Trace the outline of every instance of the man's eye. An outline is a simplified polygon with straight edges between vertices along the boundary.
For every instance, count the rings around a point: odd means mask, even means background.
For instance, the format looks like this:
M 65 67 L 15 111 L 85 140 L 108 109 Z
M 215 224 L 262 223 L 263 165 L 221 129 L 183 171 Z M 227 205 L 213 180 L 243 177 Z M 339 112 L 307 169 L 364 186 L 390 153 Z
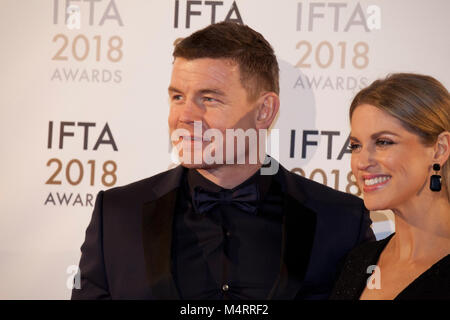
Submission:
M 180 95 L 174 95 L 173 97 L 172 95 L 172 100 L 173 100 L 177 101 L 182 99 L 182 96 Z
M 216 102 L 217 100 L 211 97 L 203 97 L 203 100 L 206 102 Z

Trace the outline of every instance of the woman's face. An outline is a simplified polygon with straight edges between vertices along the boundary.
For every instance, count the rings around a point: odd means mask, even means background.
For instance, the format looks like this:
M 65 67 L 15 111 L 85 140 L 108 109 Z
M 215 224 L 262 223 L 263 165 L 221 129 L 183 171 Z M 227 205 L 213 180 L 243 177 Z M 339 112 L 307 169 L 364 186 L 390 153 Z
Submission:
M 360 188 L 363 192 L 365 205 L 370 210 L 396 209 L 417 199 L 424 192 L 428 192 L 429 178 L 432 172 L 433 147 L 427 147 L 421 143 L 419 137 L 404 128 L 401 122 L 384 111 L 368 104 L 364 104 L 357 107 L 352 115 L 350 145 L 352 150 L 351 167 Z

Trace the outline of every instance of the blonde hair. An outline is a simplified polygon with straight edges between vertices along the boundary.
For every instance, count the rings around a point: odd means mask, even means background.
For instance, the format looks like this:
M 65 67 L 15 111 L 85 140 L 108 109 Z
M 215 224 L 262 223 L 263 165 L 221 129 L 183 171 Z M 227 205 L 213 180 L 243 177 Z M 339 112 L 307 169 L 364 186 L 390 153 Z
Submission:
M 365 104 L 369 104 L 378 108 L 388 113 L 399 120 L 407 130 L 419 136 L 424 145 L 433 145 L 437 140 L 439 134 L 446 131 L 450 131 L 450 96 L 448 90 L 438 81 L 432 77 L 424 75 L 407 73 L 398 73 L 389 75 L 384 79 L 376 80 L 369 86 L 358 93 L 353 100 L 350 108 L 349 115 L 351 120 L 354 110 L 360 105 Z M 448 197 L 450 201 L 450 184 L 449 158 L 443 165 L 441 169 L 442 183 L 446 190 Z

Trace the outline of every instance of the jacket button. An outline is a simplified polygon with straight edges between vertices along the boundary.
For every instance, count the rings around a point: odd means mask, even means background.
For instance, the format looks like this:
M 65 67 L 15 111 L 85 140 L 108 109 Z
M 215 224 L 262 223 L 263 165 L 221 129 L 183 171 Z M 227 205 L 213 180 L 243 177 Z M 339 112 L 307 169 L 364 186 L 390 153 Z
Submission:
M 224 291 L 228 291 L 229 290 L 229 286 L 226 284 L 225 283 L 222 287 L 223 292 Z

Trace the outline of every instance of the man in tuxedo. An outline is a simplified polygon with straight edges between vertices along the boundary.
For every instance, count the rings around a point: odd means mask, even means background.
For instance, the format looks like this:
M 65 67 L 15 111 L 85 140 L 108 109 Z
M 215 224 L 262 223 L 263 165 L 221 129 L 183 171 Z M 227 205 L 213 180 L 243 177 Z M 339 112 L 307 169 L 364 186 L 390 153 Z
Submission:
M 81 289 L 73 289 L 71 299 L 326 299 L 332 289 L 339 263 L 352 248 L 365 241 L 374 240 L 369 215 L 361 200 L 351 195 L 339 192 L 290 172 L 269 156 L 253 158 L 252 149 L 260 156 L 262 138 L 256 134 L 256 142 L 248 136 L 249 143 L 238 144 L 239 135 L 226 135 L 230 131 L 240 133 L 260 132 L 269 129 L 279 109 L 279 69 L 273 49 L 263 36 L 246 26 L 224 22 L 209 26 L 176 43 L 171 81 L 169 87 L 170 112 L 168 121 L 172 140 L 180 158 L 181 166 L 125 186 L 99 192 L 90 224 L 87 229 L 80 262 Z

